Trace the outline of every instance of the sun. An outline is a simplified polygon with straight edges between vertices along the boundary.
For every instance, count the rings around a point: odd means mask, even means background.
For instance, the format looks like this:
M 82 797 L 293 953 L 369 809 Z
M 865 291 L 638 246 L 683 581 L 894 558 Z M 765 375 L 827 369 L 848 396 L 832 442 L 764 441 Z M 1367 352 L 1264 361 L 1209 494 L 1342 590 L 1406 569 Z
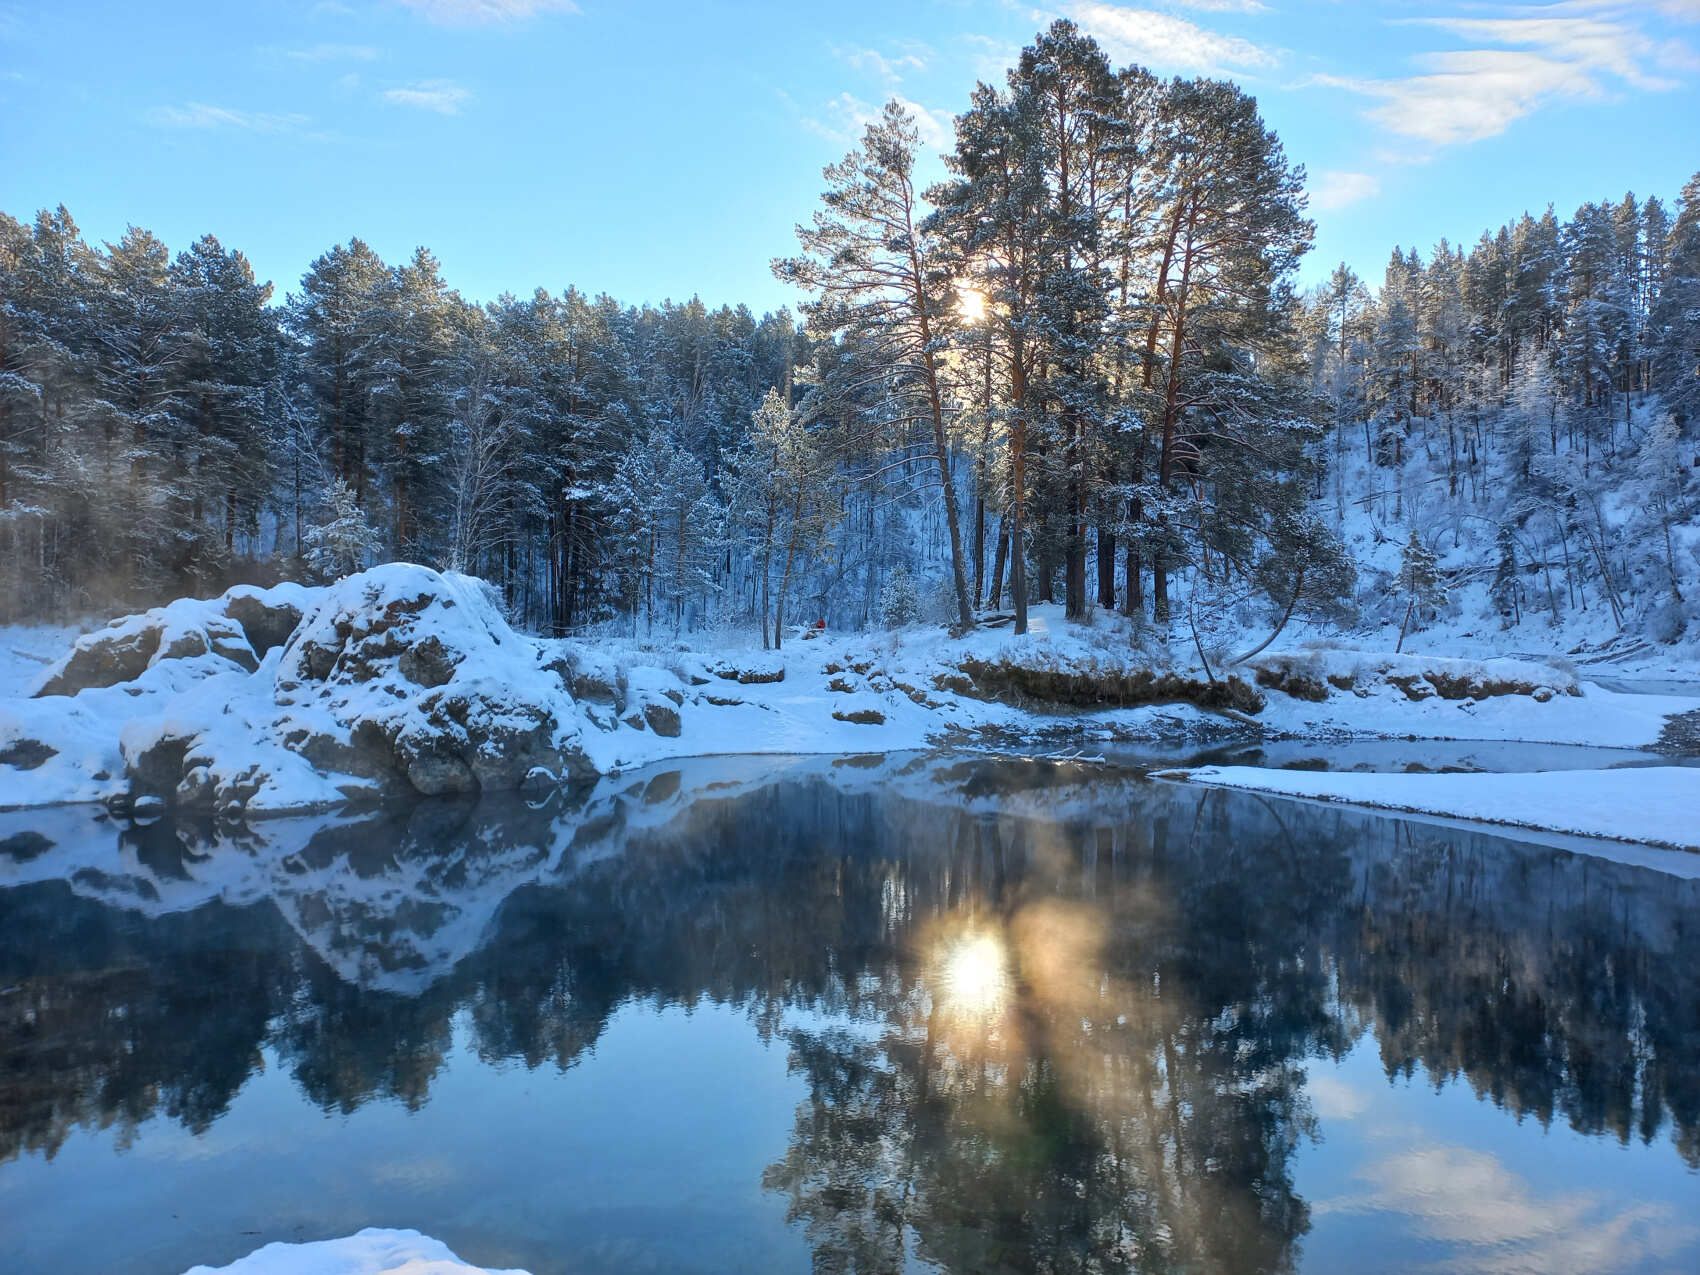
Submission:
M 957 306 L 958 313 L 962 320 L 969 324 L 978 324 L 985 319 L 988 309 L 988 301 L 983 293 L 966 284 L 958 284 L 956 288 Z

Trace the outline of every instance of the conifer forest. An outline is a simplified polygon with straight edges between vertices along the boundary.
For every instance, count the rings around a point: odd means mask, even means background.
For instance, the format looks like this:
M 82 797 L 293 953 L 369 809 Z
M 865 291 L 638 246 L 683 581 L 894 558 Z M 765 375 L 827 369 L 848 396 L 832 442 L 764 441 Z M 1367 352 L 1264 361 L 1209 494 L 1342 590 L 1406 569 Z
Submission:
M 751 624 L 773 641 L 791 621 L 877 626 L 894 572 L 914 579 L 922 613 L 966 629 L 978 613 L 1058 601 L 1070 617 L 1115 610 L 1153 626 L 1424 625 L 1448 608 L 1514 629 L 1609 615 L 1611 633 L 1666 644 L 1692 632 L 1700 600 L 1700 175 L 1680 191 L 1608 194 L 1577 209 L 1521 211 L 1470 243 L 1392 246 L 1380 279 L 1337 268 L 1323 285 L 1295 286 L 1312 234 L 1300 170 L 1236 84 L 1114 66 L 1093 39 L 1061 20 L 1027 47 L 1001 87 L 980 85 L 957 116 L 946 181 L 920 188 L 916 121 L 895 101 L 824 179 L 819 206 L 799 209 L 797 244 L 777 245 L 773 271 L 807 298 L 795 312 L 623 300 L 539 287 L 477 305 L 458 294 L 428 246 L 388 263 L 358 238 L 327 248 L 295 281 L 267 282 L 214 233 L 177 247 L 136 226 L 115 242 L 88 242 L 65 207 L 0 220 L 0 605 L 12 621 L 147 604 L 240 581 L 325 578 L 390 558 L 464 570 L 496 582 L 516 623 L 555 636 L 606 627 L 642 635 Z

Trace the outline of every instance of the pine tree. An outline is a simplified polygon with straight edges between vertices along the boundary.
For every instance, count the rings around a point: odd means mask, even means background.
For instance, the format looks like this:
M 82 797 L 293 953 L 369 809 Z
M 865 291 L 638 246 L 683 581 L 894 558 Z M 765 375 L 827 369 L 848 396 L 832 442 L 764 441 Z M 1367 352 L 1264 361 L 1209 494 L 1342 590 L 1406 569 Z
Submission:
M 1664 402 L 1675 414 L 1680 431 L 1692 437 L 1693 422 L 1700 419 L 1700 174 L 1696 174 L 1684 187 L 1663 255 L 1664 284 L 1654 309 L 1650 337 L 1654 370 Z
M 262 507 L 270 500 L 275 477 L 269 430 L 283 412 L 280 337 L 276 314 L 270 307 L 271 285 L 258 282 L 241 252 L 226 251 L 215 237 L 204 236 L 177 257 L 171 268 L 187 344 L 180 374 L 194 492 L 191 518 L 198 545 L 197 558 L 227 561 L 236 553 L 238 536 L 257 538 Z
M 1497 535 L 1497 561 L 1489 592 L 1490 597 L 1502 618 L 1502 628 L 1521 624 L 1521 612 L 1518 552 L 1515 536 L 1509 526 L 1501 525 Z
M 888 577 L 880 597 L 880 621 L 886 629 L 896 629 L 915 623 L 919 617 L 920 609 L 919 599 L 913 578 L 904 564 L 898 564 Z
M 289 320 L 293 332 L 304 348 L 303 368 L 309 397 L 332 477 L 345 483 L 360 506 L 366 506 L 374 456 L 373 402 L 382 352 L 379 341 L 382 324 L 381 298 L 390 281 L 389 267 L 358 238 L 330 250 L 312 263 L 302 281 L 300 294 L 291 298 Z
M 330 581 L 355 573 L 369 564 L 382 546 L 382 538 L 371 525 L 348 484 L 339 477 L 332 482 L 325 520 L 308 530 L 305 537 L 306 560 L 309 567 L 319 579 Z
M 823 333 L 850 334 L 852 346 L 872 361 L 848 370 L 851 377 L 890 376 L 897 425 L 926 421 L 946 520 L 959 627 L 965 631 L 974 625 L 954 482 L 946 405 L 949 394 L 940 352 L 949 335 L 952 311 L 932 234 L 927 230 L 913 175 L 918 139 L 914 118 L 895 99 L 887 104 L 880 120 L 868 126 L 860 148 L 825 170 L 828 187 L 811 226 L 797 227 L 804 255 L 774 263 L 776 276 L 809 291 L 816 299 L 805 309 L 815 327 Z
M 1414 619 L 1419 627 L 1431 612 L 1446 601 L 1447 593 L 1440 575 L 1436 557 L 1413 528 L 1403 551 L 1399 579 L 1400 592 L 1408 599 L 1395 652 L 1402 651 L 1403 643 Z
M 1262 354 L 1270 354 L 1269 365 L 1296 374 L 1289 339 L 1291 298 L 1285 282 L 1310 243 L 1313 227 L 1302 215 L 1303 170 L 1289 166 L 1279 141 L 1258 116 L 1255 102 L 1233 85 L 1215 81 L 1176 82 L 1168 96 L 1162 158 L 1172 174 L 1162 252 L 1170 267 L 1158 293 L 1154 322 L 1160 329 L 1161 370 L 1150 432 L 1158 447 L 1156 488 L 1152 496 L 1159 528 L 1152 565 L 1154 618 L 1168 620 L 1168 570 L 1177 557 L 1209 570 L 1209 547 L 1186 548 L 1187 497 L 1207 487 L 1219 499 L 1238 490 L 1231 483 L 1247 473 L 1237 462 L 1212 473 L 1216 457 L 1238 462 L 1251 439 L 1276 438 L 1305 423 L 1305 412 L 1293 410 L 1295 385 L 1265 375 Z
M 1046 233 L 1048 201 L 1031 113 L 984 84 L 976 87 L 969 110 L 957 119 L 956 148 L 946 161 L 956 179 L 934 193 L 938 208 L 931 224 L 937 229 L 959 276 L 972 276 L 983 300 L 981 322 L 989 358 L 994 350 L 1004 381 L 1008 555 L 1015 633 L 1027 631 L 1029 595 L 1027 575 L 1029 476 L 1029 440 L 1040 406 L 1036 383 L 1043 349 L 1038 339 L 1038 293 L 1052 255 L 1052 237 Z

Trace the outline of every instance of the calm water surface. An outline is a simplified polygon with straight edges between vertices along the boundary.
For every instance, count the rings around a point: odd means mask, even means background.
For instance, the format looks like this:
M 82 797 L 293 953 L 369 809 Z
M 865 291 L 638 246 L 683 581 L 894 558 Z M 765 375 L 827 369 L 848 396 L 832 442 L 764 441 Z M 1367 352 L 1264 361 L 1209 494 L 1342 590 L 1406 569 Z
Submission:
M 83 811 L 0 818 L 0 1271 L 164 1272 L 233 1259 L 272 1239 L 316 1239 L 374 1225 L 421 1228 L 476 1263 L 578 1275 L 622 1271 L 1692 1271 L 1700 1268 L 1700 896 L 1692 859 L 1625 863 L 1491 836 L 1323 807 L 1144 781 L 1111 767 L 972 757 L 695 761 L 604 782 L 578 802 L 427 804 L 401 816 L 281 821 L 251 831 L 96 823 Z

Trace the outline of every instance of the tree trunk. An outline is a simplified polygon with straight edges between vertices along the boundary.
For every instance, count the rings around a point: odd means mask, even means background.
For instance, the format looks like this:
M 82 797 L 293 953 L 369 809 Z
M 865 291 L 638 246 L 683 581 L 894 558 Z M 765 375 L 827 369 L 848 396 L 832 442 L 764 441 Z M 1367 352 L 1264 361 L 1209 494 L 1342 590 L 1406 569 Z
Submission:
M 973 614 L 967 582 L 955 489 L 950 467 L 949 450 L 927 306 L 924 280 L 911 219 L 909 243 L 909 258 L 911 274 L 911 302 L 918 318 L 923 369 L 949 536 L 953 585 L 957 599 L 959 631 L 965 632 L 973 627 Z
M 1137 540 L 1130 535 L 1125 552 L 1125 588 L 1124 611 L 1130 618 L 1142 619 L 1144 611 L 1143 562 Z M 1136 526 L 1141 513 L 1140 501 L 1130 501 L 1132 523 Z
M 1011 489 L 1010 508 L 1010 546 L 1009 550 L 1011 585 L 1015 615 L 1014 633 L 1026 634 L 1028 626 L 1028 601 L 1025 562 L 1025 538 L 1024 515 L 1026 471 L 1026 434 L 1027 428 L 1026 375 L 1022 350 L 1018 344 L 1013 362 L 1012 389 L 1015 416 L 1010 433 Z
M 1116 537 L 1104 521 L 1100 521 L 1097 528 L 1096 563 L 1097 567 L 1098 605 L 1107 610 L 1115 610 L 1115 597 Z
M 995 610 L 999 607 L 1001 601 L 1008 556 L 1009 540 L 1008 516 L 1000 520 L 996 542 L 988 605 L 990 609 Z
M 791 524 L 787 540 L 787 551 L 774 618 L 774 650 L 781 650 L 783 641 L 783 615 L 796 552 L 801 504 L 800 493 L 793 507 Z
M 976 610 L 982 605 L 984 598 L 984 586 L 986 514 L 984 492 L 985 463 L 982 457 L 979 466 L 978 492 L 976 499 L 974 541 L 974 563 L 973 600 Z
M 775 512 L 770 504 L 765 528 L 761 567 L 760 593 L 762 642 L 764 651 L 770 649 L 768 620 L 770 615 L 771 591 L 771 564 L 775 523 Z
M 1170 618 L 1167 566 L 1163 549 L 1159 547 L 1153 549 L 1151 557 L 1153 619 L 1156 624 L 1167 624 Z M 1160 527 L 1167 519 L 1159 517 Z

